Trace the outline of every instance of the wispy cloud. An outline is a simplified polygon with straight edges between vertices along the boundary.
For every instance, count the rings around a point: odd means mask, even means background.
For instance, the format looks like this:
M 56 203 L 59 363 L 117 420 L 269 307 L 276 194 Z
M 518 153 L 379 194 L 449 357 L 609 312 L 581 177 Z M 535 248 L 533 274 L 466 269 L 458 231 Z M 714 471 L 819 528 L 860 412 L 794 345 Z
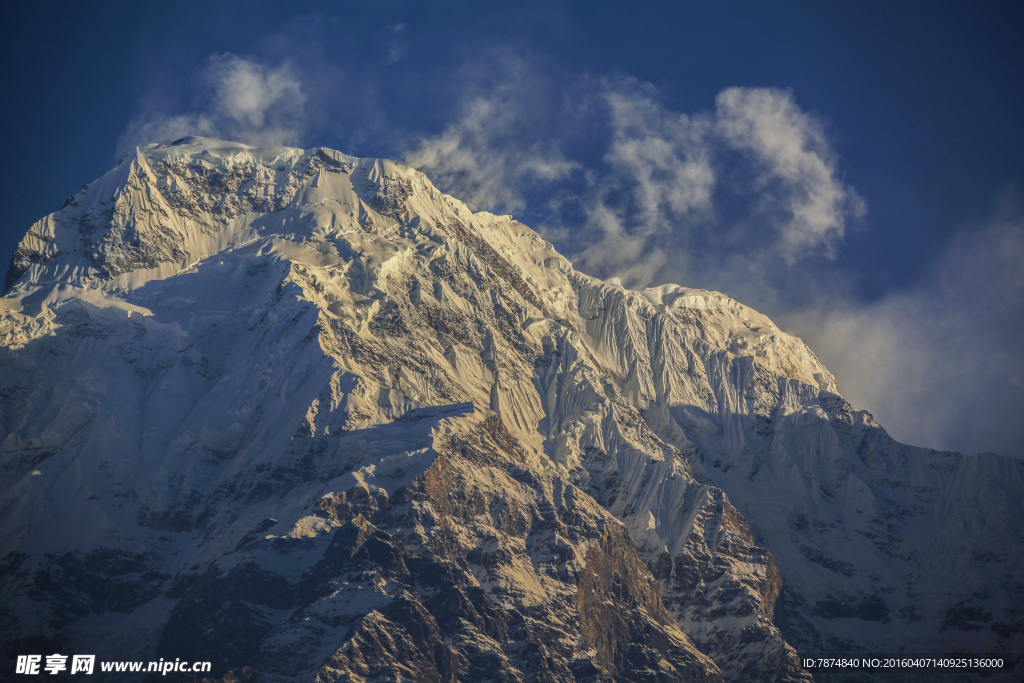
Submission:
M 788 262 L 792 263 L 805 254 L 821 249 L 832 258 L 849 220 L 863 217 L 867 209 L 866 204 L 856 191 L 839 180 L 836 156 L 818 118 L 799 109 L 790 92 L 761 88 L 728 88 L 716 97 L 716 131 L 728 147 L 748 155 L 755 164 L 755 190 L 758 213 L 773 223 L 780 236 L 779 248 Z
M 306 125 L 305 107 L 306 97 L 299 76 L 288 62 L 272 66 L 253 58 L 226 53 L 211 56 L 195 79 L 196 95 L 192 112 L 172 114 L 161 111 L 152 111 L 141 114 L 129 124 L 118 143 L 119 151 L 150 142 L 167 143 L 185 135 L 196 135 L 229 139 L 259 145 L 298 144 Z
M 667 111 L 657 102 L 657 91 L 651 86 L 632 79 L 603 80 L 601 95 L 607 105 L 609 122 L 612 134 L 605 160 L 611 168 L 612 181 L 603 188 L 604 201 L 608 202 L 614 186 L 626 187 L 631 191 L 636 215 L 632 221 L 640 232 L 652 232 L 665 228 L 664 219 L 669 216 L 677 217 L 690 216 L 708 217 L 712 209 L 712 193 L 715 183 L 715 173 L 712 167 L 713 147 L 709 140 L 711 125 L 706 115 L 693 117 Z
M 805 258 L 831 258 L 848 225 L 864 216 L 867 206 L 854 190 L 840 181 L 836 156 L 818 118 L 800 109 L 789 92 L 759 88 L 731 88 L 717 95 L 715 110 L 688 115 L 665 108 L 655 87 L 630 79 L 604 79 L 601 94 L 608 107 L 610 138 L 605 158 L 610 170 L 599 179 L 588 205 L 593 229 L 600 239 L 587 247 L 582 256 L 586 264 L 639 285 L 697 274 L 719 260 L 742 258 L 759 262 L 748 266 L 756 269 L 783 260 L 787 266 Z M 686 257 L 698 249 L 703 264 L 696 264 Z M 640 266 L 634 258 L 642 253 L 648 256 Z
M 869 304 L 850 297 L 831 296 L 808 308 L 783 313 L 784 323 L 797 331 L 839 378 L 840 390 L 853 404 L 870 410 L 895 437 L 907 443 L 972 452 L 986 449 L 1024 458 L 1024 423 L 1020 419 L 1024 389 L 1024 224 L 1020 212 L 1003 208 L 984 228 L 956 233 L 915 284 L 891 292 Z
M 398 62 L 406 56 L 406 47 L 404 38 L 408 27 L 403 23 L 397 23 L 388 27 L 386 40 L 387 46 L 387 62 L 392 63 Z
M 526 205 L 525 194 L 534 186 L 564 179 L 579 165 L 564 158 L 556 140 L 538 138 L 529 132 L 532 112 L 524 105 L 534 86 L 532 73 L 518 60 L 506 60 L 501 64 L 506 76 L 486 93 L 470 97 L 463 103 L 460 116 L 439 135 L 422 137 L 404 159 L 409 164 L 427 172 L 436 183 L 474 208 L 503 212 L 518 212 Z
M 831 258 L 849 225 L 863 217 L 867 206 L 854 189 L 841 181 L 837 160 L 821 120 L 800 108 L 790 92 L 760 88 L 732 88 L 719 93 L 714 108 L 689 114 L 670 110 L 655 86 L 624 75 L 582 80 L 563 90 L 540 98 L 530 66 L 520 63 L 493 87 L 466 100 L 460 117 L 439 135 L 423 138 L 405 160 L 430 174 L 441 186 L 478 207 L 517 211 L 529 207 L 556 241 L 569 239 L 581 266 L 603 277 L 617 276 L 633 286 L 692 275 L 694 266 L 685 256 L 698 249 L 705 260 L 743 255 L 791 264 L 806 258 Z M 579 137 L 579 130 L 592 131 L 588 146 L 604 149 L 599 163 L 569 158 L 562 151 L 562 141 Z M 563 182 L 575 173 L 580 181 L 569 187 Z M 532 125 L 540 115 L 546 118 L 546 125 Z

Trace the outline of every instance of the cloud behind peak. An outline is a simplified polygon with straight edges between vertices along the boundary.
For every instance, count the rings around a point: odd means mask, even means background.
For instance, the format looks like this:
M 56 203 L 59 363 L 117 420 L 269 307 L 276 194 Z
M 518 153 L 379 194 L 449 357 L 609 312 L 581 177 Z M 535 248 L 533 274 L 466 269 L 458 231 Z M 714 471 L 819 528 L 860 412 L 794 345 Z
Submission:
M 297 71 L 288 62 L 272 65 L 252 57 L 224 53 L 211 55 L 194 80 L 194 102 L 184 113 L 171 113 L 158 108 L 143 112 L 129 123 L 118 142 L 118 152 L 146 143 L 166 143 L 187 135 L 221 138 L 257 145 L 299 145 L 307 120 L 305 109 L 307 98 Z

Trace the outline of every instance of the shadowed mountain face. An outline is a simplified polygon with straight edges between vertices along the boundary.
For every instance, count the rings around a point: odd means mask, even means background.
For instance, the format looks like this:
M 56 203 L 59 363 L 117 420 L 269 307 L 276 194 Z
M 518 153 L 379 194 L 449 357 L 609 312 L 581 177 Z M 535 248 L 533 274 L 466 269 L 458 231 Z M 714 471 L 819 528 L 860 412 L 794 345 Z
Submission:
M 853 410 L 811 350 L 760 314 L 719 293 L 670 285 L 636 292 L 580 274 L 533 231 L 509 218 L 472 212 L 410 168 L 325 150 L 267 149 L 191 137 L 172 147 L 144 147 L 31 228 L 14 254 L 0 311 L 0 599 L 5 661 L 18 654 L 95 653 L 100 660 L 210 660 L 217 680 L 304 681 L 809 681 L 795 653 L 1024 653 L 1024 464 L 992 454 L 969 457 L 897 444 L 865 412 Z

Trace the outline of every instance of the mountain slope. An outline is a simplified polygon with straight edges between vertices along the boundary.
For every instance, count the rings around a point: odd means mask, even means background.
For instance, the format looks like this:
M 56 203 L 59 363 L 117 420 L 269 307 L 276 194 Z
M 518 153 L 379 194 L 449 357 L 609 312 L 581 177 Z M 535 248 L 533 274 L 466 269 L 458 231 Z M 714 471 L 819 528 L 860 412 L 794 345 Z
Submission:
M 0 422 L 3 426 L 0 495 L 5 638 L 11 653 L 90 647 L 108 659 L 191 658 L 270 680 L 370 680 L 384 676 L 433 680 L 808 680 L 792 650 L 893 652 L 911 641 L 922 652 L 1021 650 L 1021 461 L 937 452 L 895 444 L 867 413 L 854 411 L 838 394 L 834 379 L 807 348 L 752 310 L 717 293 L 671 286 L 636 292 L 580 274 L 533 231 L 509 218 L 475 212 L 437 190 L 420 172 L 387 161 L 355 159 L 330 150 L 265 149 L 190 137 L 170 147 L 144 147 L 33 227 L 14 253 L 0 312 Z

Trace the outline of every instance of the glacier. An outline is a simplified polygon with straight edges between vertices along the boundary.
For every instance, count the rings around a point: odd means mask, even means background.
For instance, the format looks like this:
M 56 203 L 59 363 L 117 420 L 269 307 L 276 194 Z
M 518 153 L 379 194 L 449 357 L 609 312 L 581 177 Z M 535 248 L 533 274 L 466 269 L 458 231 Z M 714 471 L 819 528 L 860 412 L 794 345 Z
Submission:
M 387 160 L 354 158 L 329 149 L 267 148 L 195 137 L 139 148 L 30 229 L 12 256 L 0 309 L 0 623 L 7 657 L 32 652 L 94 651 L 100 659 L 210 659 L 217 679 L 276 681 L 466 680 L 811 681 L 799 658 L 806 653 L 1005 653 L 1021 662 L 1024 645 L 1024 460 L 989 453 L 970 456 L 896 443 L 870 415 L 844 400 L 835 379 L 807 346 L 763 315 L 721 293 L 673 285 L 635 291 L 580 273 L 540 235 L 511 217 L 472 211 L 416 170 Z

